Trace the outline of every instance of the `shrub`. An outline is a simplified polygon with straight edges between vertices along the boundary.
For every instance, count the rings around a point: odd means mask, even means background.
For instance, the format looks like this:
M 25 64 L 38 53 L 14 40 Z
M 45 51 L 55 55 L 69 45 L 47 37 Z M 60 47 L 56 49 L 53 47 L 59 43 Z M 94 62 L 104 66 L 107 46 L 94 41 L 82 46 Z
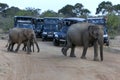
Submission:
M 118 33 L 118 29 L 120 25 L 120 20 L 119 16 L 116 15 L 112 13 L 107 15 L 107 20 L 108 32 L 110 36 L 110 37 L 114 38 L 117 33 Z
M 9 29 L 13 27 L 14 23 L 13 25 L 13 18 L 11 17 L 4 17 L 0 16 L 0 28 L 4 30 L 4 32 L 8 31 Z

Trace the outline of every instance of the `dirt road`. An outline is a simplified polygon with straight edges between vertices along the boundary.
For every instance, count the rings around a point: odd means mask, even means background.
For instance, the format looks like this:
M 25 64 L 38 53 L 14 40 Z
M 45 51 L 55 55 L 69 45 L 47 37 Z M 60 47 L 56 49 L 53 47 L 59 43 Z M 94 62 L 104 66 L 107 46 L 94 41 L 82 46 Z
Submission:
M 75 53 L 77 57 L 75 58 L 66 57 L 62 55 L 61 51 L 61 47 L 57 47 L 53 46 L 52 42 L 43 42 L 39 41 L 40 51 L 40 53 L 35 52 L 30 54 L 31 55 L 25 54 L 27 53 L 21 50 L 20 49 L 18 53 L 7 52 L 7 49 L 5 48 L 6 40 L 0 40 L 0 80 L 120 80 L 120 56 L 119 52 L 115 53 L 113 50 L 113 52 L 107 51 L 109 50 L 104 50 L 104 60 L 103 62 L 99 61 L 93 61 L 93 48 L 89 48 L 87 52 L 87 58 L 86 60 L 80 59 L 82 49 L 81 48 L 77 48 L 75 52 Z M 69 54 L 69 51 L 68 52 Z

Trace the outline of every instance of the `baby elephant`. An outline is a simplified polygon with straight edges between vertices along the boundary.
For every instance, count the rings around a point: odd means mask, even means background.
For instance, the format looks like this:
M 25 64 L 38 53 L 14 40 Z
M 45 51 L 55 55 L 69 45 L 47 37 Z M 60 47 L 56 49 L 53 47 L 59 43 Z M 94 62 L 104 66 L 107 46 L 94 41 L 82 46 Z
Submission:
M 30 52 L 32 52 L 33 51 L 34 53 L 34 44 L 33 40 L 30 40 Z M 27 46 L 27 41 L 25 41 L 24 43 L 23 41 L 23 46 L 22 50 L 26 51 L 27 49 L 26 50 Z M 32 48 L 32 49 L 31 50 L 31 48 Z
M 9 38 L 8 43 L 9 43 L 8 47 L 8 51 L 13 51 L 14 44 L 16 44 L 17 42 L 18 45 L 15 51 L 16 53 L 19 49 L 19 48 L 22 43 L 26 42 L 27 50 L 28 55 L 30 53 L 30 49 L 31 39 L 36 45 L 39 53 L 39 48 L 36 38 L 34 30 L 26 28 L 14 28 L 10 30 L 9 33 Z
M 70 57 L 76 57 L 74 53 L 75 47 L 78 46 L 83 46 L 83 50 L 81 58 L 84 59 L 86 59 L 86 54 L 88 47 L 93 46 L 94 46 L 94 61 L 98 61 L 99 60 L 98 57 L 98 43 L 100 46 L 100 53 L 101 61 L 103 61 L 103 26 L 99 25 L 97 25 L 89 23 L 78 23 L 71 25 L 68 30 L 66 38 L 67 39 L 66 42 L 65 46 L 62 48 L 62 52 L 66 57 L 67 55 L 67 51 L 70 47 L 71 49 Z

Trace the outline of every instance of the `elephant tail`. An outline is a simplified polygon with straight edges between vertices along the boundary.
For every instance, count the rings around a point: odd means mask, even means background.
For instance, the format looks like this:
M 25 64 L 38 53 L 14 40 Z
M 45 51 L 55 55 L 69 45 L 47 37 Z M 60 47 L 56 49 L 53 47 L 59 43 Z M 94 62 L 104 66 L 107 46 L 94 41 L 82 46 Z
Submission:
M 38 45 L 36 41 L 35 45 L 36 44 L 38 51 L 36 52 L 40 52 L 39 46 Z
M 40 49 L 38 44 L 37 42 L 36 39 L 34 39 L 34 42 L 35 43 L 38 50 L 37 52 L 40 52 Z M 35 45 L 33 44 L 33 45 Z M 35 47 L 33 46 L 33 47 Z

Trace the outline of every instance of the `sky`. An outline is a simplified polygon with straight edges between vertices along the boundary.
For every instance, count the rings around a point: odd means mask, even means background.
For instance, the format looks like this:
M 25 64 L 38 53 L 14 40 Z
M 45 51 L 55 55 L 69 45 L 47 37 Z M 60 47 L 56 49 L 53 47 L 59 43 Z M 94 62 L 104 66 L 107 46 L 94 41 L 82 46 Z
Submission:
M 74 5 L 73 6 L 77 3 L 81 3 L 84 7 L 85 8 L 89 10 L 90 10 L 91 14 L 91 15 L 95 15 L 96 9 L 100 3 L 104 1 L 108 1 L 112 2 L 113 5 L 120 4 L 120 0 L 0 0 L 0 3 L 5 3 L 10 7 L 15 6 L 13 7 L 17 7 L 21 9 L 24 9 L 28 7 L 34 8 L 38 9 L 37 8 L 41 9 L 41 13 L 42 12 L 49 10 L 52 10 L 56 12 L 58 12 L 58 10 L 62 8 L 68 4 L 70 5 Z

